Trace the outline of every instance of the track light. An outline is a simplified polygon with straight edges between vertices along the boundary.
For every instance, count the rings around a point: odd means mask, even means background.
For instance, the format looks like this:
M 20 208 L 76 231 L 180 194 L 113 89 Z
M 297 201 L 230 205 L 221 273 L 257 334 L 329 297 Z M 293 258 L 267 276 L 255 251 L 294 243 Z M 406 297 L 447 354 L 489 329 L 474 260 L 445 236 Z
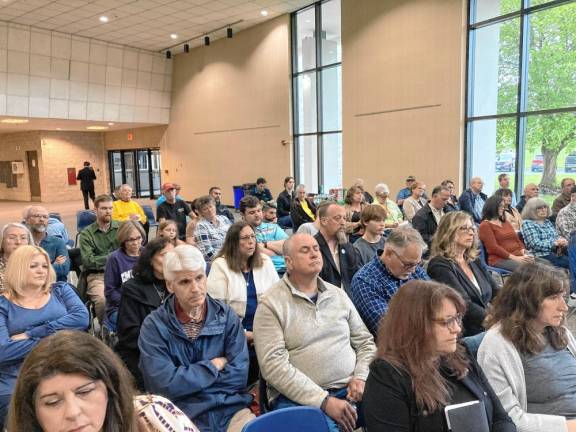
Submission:
M 209 46 L 210 44 L 210 40 L 209 36 L 205 36 L 204 39 L 204 44 L 205 46 Z
M 228 27 L 230 28 L 227 28 L 227 38 L 233 38 L 233 32 L 232 28 Z
M 185 53 L 189 53 L 190 49 L 190 48 L 189 44 L 184 44 L 183 48 Z
M 172 51 L 168 50 L 166 52 L 166 57 L 167 59 L 171 59 L 171 52 Z

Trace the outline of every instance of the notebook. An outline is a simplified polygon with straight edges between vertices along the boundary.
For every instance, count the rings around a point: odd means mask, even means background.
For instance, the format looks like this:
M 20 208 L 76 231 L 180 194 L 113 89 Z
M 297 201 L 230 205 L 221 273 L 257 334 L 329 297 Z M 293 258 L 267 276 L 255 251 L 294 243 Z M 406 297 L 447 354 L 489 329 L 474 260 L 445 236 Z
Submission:
M 444 410 L 449 430 L 453 432 L 490 432 L 484 402 L 476 400 L 474 401 L 458 404 L 446 406 Z

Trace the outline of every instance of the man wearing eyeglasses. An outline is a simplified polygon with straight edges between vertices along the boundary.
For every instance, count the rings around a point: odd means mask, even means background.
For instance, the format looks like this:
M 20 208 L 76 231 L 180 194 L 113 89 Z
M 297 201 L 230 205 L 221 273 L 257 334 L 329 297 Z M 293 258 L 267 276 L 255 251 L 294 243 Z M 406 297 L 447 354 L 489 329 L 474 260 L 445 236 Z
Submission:
M 25 215 L 25 222 L 32 234 L 35 244 L 41 247 L 47 252 L 50 257 L 51 263 L 56 273 L 57 281 L 66 281 L 68 273 L 70 269 L 70 261 L 66 245 L 63 240 L 55 236 L 48 235 L 47 232 L 49 220 L 49 213 L 44 207 L 38 206 L 30 206 Z
M 422 256 L 427 247 L 418 231 L 407 225 L 393 230 L 387 239 L 383 250 L 356 273 L 351 283 L 351 298 L 364 322 L 373 335 L 377 334 L 378 324 L 387 311 L 388 305 L 392 297 L 403 284 L 413 279 L 428 280 L 429 278 L 421 264 Z

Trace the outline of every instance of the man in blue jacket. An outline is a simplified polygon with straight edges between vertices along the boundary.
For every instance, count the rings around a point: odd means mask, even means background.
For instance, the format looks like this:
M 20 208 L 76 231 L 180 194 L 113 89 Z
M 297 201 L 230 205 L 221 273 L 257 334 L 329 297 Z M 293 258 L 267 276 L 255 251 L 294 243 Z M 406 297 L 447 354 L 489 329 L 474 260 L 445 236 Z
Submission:
M 202 432 L 240 432 L 245 424 L 255 417 L 248 408 L 253 397 L 245 391 L 248 376 L 249 356 L 244 332 L 239 318 L 230 307 L 206 295 L 205 262 L 200 251 L 191 245 L 181 245 L 166 253 L 163 264 L 164 275 L 168 290 L 172 295 L 168 296 L 163 304 L 146 318 L 142 325 L 139 339 L 140 359 L 139 366 L 143 376 L 146 390 L 169 398 L 189 417 Z
M 472 216 L 475 223 L 479 224 L 482 220 L 482 210 L 488 196 L 482 192 L 482 190 L 484 183 L 480 177 L 473 177 L 470 181 L 470 188 L 464 191 L 458 200 L 460 205 L 461 210 L 466 212 Z

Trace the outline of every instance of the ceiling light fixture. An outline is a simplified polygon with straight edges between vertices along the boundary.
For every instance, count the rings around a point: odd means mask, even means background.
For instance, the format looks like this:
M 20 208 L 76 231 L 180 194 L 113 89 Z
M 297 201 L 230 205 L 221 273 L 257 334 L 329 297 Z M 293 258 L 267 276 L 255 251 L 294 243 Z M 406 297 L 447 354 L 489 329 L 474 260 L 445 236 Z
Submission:
M 8 124 L 24 124 L 29 122 L 29 120 L 27 119 L 11 118 L 8 118 L 0 120 L 1 123 Z
M 109 18 L 108 17 L 103 15 L 99 17 L 99 21 L 103 23 L 107 23 L 109 22 Z
M 227 38 L 233 38 L 233 31 L 231 27 L 227 28 Z
M 260 11 L 261 16 L 265 17 L 269 15 L 267 14 L 269 14 L 267 10 L 264 9 Z
M 94 125 L 92 126 L 87 126 L 86 129 L 89 130 L 94 131 L 107 130 L 108 128 L 108 126 Z
M 204 44 L 205 46 L 209 46 L 210 44 L 210 38 L 209 36 L 205 36 L 204 39 Z
M 170 33 L 170 38 L 174 40 L 178 39 L 178 35 L 176 33 L 172 33 L 171 35 Z

